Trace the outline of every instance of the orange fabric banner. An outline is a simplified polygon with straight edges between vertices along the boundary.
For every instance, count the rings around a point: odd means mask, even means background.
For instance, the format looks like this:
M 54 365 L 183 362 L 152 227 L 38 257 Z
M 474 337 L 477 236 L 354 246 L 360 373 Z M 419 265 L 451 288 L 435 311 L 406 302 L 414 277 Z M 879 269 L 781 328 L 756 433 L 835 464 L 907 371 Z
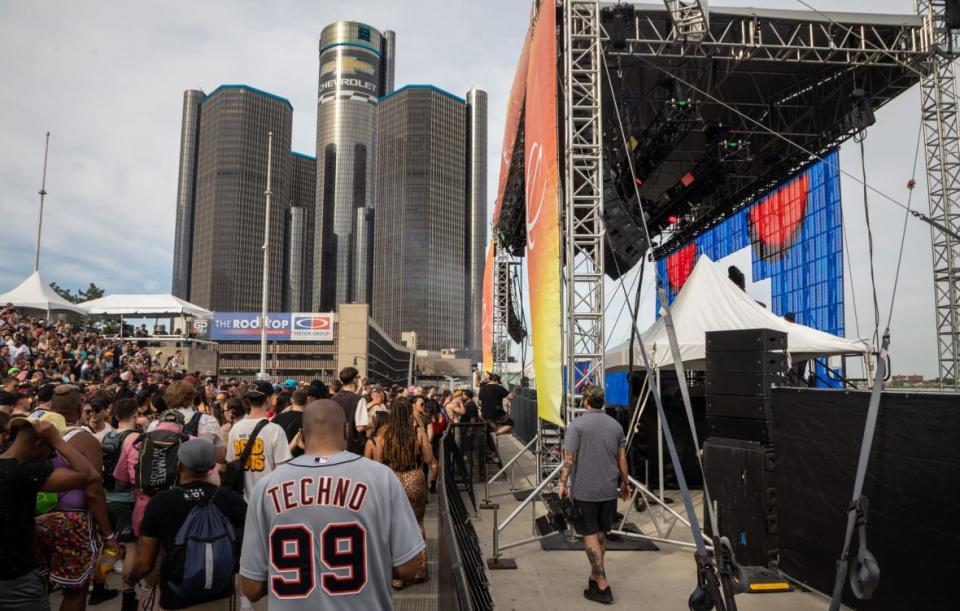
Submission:
M 493 371 L 493 302 L 494 256 L 495 240 L 491 240 L 488 244 L 488 249 L 484 271 L 483 282 L 482 311 L 482 326 L 481 330 L 482 346 L 482 374 Z
M 562 335 L 560 257 L 558 124 L 557 107 L 557 54 L 556 11 L 554 2 L 543 2 L 534 28 L 527 74 L 525 114 L 525 175 L 528 272 L 532 329 L 532 342 L 539 417 L 561 426 L 562 376 Z
M 527 32 L 518 62 L 508 101 L 499 175 L 499 183 L 494 213 L 492 218 L 494 227 L 498 226 L 506 183 L 509 173 L 518 133 L 521 111 L 523 107 L 527 84 L 527 72 L 532 32 L 532 28 Z

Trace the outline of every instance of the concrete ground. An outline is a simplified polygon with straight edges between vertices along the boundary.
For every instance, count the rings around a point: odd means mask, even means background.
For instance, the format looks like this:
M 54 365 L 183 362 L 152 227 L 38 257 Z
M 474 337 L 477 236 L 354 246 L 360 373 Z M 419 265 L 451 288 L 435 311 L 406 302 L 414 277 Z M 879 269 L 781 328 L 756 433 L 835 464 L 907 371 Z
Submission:
M 547 611 L 578 610 L 601 607 L 584 599 L 581 593 L 588 583 L 589 567 L 583 551 L 542 551 L 538 541 L 504 551 L 502 557 L 516 560 L 518 570 L 489 571 L 495 603 L 500 610 Z M 606 572 L 616 600 L 612 607 L 671 611 L 687 609 L 687 600 L 695 584 L 695 567 L 692 549 L 659 543 L 660 551 L 609 551 L 606 556 Z M 795 591 L 787 593 L 737 595 L 736 601 L 740 611 L 823 611 L 829 602 L 819 594 Z M 532 537 L 532 510 L 527 506 L 500 535 L 501 545 Z M 474 524 L 479 536 L 485 557 L 492 557 L 493 510 L 480 510 Z M 534 455 L 527 453 L 518 461 L 513 487 L 529 488 L 536 469 Z M 502 522 L 519 503 L 510 493 L 490 499 L 499 504 L 497 519 Z M 522 447 L 515 439 L 505 436 L 500 439 L 500 452 L 505 462 Z M 648 512 L 632 514 L 630 518 L 645 534 L 655 533 Z M 490 495 L 500 495 L 511 489 L 509 476 L 488 487 Z M 673 538 L 691 542 L 692 537 L 688 527 L 678 522 L 672 532 Z M 678 501 L 671 506 L 680 511 L 679 494 L 671 491 L 667 493 Z M 535 503 L 537 515 L 545 514 L 542 503 Z M 484 496 L 481 485 L 478 489 L 478 504 Z M 627 503 L 620 502 L 620 512 L 625 511 Z

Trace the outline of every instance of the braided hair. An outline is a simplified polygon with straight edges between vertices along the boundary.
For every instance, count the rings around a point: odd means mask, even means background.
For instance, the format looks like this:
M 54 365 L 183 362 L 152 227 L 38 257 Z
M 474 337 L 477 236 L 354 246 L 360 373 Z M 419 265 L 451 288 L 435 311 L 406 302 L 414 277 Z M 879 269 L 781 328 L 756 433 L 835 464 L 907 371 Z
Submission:
M 383 454 L 385 462 L 397 471 L 406 471 L 416 468 L 418 455 L 420 450 L 419 439 L 415 425 L 411 401 L 405 397 L 399 397 L 392 402 L 388 421 L 380 433 L 383 437 Z

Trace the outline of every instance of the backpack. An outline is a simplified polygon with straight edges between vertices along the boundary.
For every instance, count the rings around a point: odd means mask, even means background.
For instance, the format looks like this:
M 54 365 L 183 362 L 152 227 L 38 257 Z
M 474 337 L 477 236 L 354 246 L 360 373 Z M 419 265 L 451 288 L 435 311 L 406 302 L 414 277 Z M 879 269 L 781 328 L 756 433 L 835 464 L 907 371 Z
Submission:
M 182 430 L 183 433 L 194 437 L 198 437 L 199 425 L 202 415 L 199 411 L 196 411 L 189 421 L 185 424 Z
M 181 444 L 189 439 L 185 434 L 169 431 L 157 430 L 143 434 L 134 443 L 138 450 L 138 456 L 135 472 L 135 487 L 148 496 L 153 496 L 158 492 L 173 487 L 177 481 L 177 466 L 178 462 L 177 453 Z
M 225 469 L 221 475 L 221 485 L 238 493 L 243 495 L 244 487 L 244 478 L 245 466 L 254 447 L 256 439 L 263 428 L 271 422 L 267 419 L 262 419 L 255 426 L 246 442 L 243 450 L 238 458 L 227 463 Z
M 178 531 L 172 547 L 169 551 L 169 563 L 165 563 L 166 570 L 164 576 L 171 590 L 180 598 L 186 601 L 204 602 L 225 591 L 232 586 L 238 560 L 236 531 L 214 502 L 215 493 L 212 498 L 197 501 Z
M 124 443 L 126 439 L 135 430 L 128 430 L 121 433 L 114 431 L 108 432 L 101 443 L 103 482 L 105 490 L 113 492 L 123 492 L 129 490 L 129 486 L 123 485 L 118 489 L 118 484 L 115 479 L 113 473 L 121 455 Z

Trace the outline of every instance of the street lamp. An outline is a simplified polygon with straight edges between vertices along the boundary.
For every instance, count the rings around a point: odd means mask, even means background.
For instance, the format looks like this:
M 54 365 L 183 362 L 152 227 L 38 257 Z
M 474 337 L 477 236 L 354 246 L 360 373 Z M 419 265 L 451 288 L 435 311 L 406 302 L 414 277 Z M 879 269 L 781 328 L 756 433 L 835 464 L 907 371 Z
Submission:
M 262 280 L 262 307 L 260 324 L 261 334 L 260 369 L 256 377 L 257 381 L 267 381 L 269 377 L 266 371 L 268 308 L 269 274 L 270 230 L 271 196 L 272 142 L 273 132 L 268 132 L 267 184 L 265 194 L 266 201 L 265 210 Z

